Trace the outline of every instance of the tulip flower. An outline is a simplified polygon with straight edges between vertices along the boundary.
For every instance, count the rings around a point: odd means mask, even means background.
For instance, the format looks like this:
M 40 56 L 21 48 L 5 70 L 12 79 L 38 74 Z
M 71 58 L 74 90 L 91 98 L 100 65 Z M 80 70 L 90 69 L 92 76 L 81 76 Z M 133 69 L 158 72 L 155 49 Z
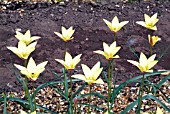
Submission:
M 111 47 L 107 46 L 109 45 L 104 42 L 103 41 L 103 45 L 104 51 L 98 50 L 93 52 L 96 53 L 103 55 L 107 60 L 112 60 L 114 58 L 119 58 L 119 56 L 118 55 L 114 55 L 120 50 L 121 47 L 120 46 L 116 47 L 116 41 L 114 42 L 109 46 Z
M 155 25 L 159 20 L 157 17 L 157 13 L 156 13 L 151 17 L 150 17 L 146 14 L 144 14 L 145 21 L 137 21 L 136 23 L 148 29 L 153 30 L 157 30 L 157 27 Z
M 80 58 L 82 54 L 77 55 L 75 58 L 71 58 L 73 57 L 67 52 L 66 51 L 65 57 L 65 61 L 58 59 L 54 59 L 57 61 L 63 65 L 64 65 L 64 66 L 67 70 L 71 70 L 75 69 L 75 66 L 79 63 L 81 59 Z
M 58 32 L 54 32 L 54 33 L 66 42 L 74 38 L 73 36 L 72 38 L 72 36 L 75 31 L 74 29 L 73 31 L 73 27 L 71 27 L 68 29 L 66 29 L 66 28 L 62 26 L 62 34 L 61 34 Z
M 154 46 L 157 42 L 161 40 L 158 36 L 154 36 L 148 35 L 148 39 L 151 46 Z
M 7 48 L 17 55 L 19 57 L 23 59 L 27 59 L 30 54 L 35 50 L 35 45 L 36 47 L 37 42 L 34 42 L 27 46 L 24 42 L 20 41 L 18 43 L 18 48 L 16 47 L 7 47 Z
M 20 114 L 27 114 L 25 111 L 21 110 L 20 109 Z M 32 112 L 29 114 L 36 114 L 36 111 Z
M 116 33 L 117 32 L 125 25 L 130 21 L 124 21 L 119 23 L 119 20 L 117 16 L 115 16 L 112 20 L 112 22 L 110 22 L 105 19 L 103 19 L 105 23 L 106 23 L 110 30 Z
M 24 67 L 20 65 L 14 64 L 14 66 L 20 70 L 21 74 L 25 75 L 26 77 L 27 75 L 27 78 L 33 81 L 35 81 L 38 77 L 40 74 L 41 73 L 46 69 L 44 68 L 46 65 L 48 61 L 43 62 L 37 65 L 36 64 L 32 57 L 31 57 L 28 62 L 27 67 Z
M 100 68 L 100 62 L 97 62 L 93 67 L 91 70 L 88 66 L 87 66 L 83 64 L 81 65 L 84 73 L 84 75 L 80 74 L 72 75 L 73 78 L 78 78 L 76 79 L 82 80 L 86 82 L 90 85 L 94 83 L 100 84 L 104 84 L 103 80 L 101 78 L 97 79 L 101 72 L 102 72 L 103 68 Z
M 142 73 L 149 72 L 153 72 L 153 70 L 149 70 L 156 65 L 158 61 L 156 60 L 154 60 L 156 56 L 156 54 L 153 55 L 147 59 L 145 55 L 142 53 L 141 52 L 140 57 L 139 62 L 138 62 L 131 60 L 126 60 L 129 62 L 134 65 L 138 67 Z
M 31 38 L 31 35 L 30 30 L 27 30 L 25 34 L 23 34 L 18 31 L 16 31 L 16 35 L 15 36 L 18 40 L 23 42 L 27 45 L 29 45 L 31 42 L 40 38 L 39 36 L 32 36 Z

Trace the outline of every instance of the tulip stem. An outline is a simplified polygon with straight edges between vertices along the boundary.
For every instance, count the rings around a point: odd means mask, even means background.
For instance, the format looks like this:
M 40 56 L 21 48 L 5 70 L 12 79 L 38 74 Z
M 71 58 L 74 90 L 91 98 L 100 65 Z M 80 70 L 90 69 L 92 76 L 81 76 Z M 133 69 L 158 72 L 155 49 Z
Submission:
M 111 87 L 111 73 L 110 62 L 112 61 L 108 60 L 108 99 L 107 103 L 108 107 L 108 113 L 110 114 L 110 101 Z
M 152 56 L 153 50 L 152 49 L 152 45 L 150 43 L 150 56 Z
M 36 103 L 35 96 L 37 95 L 34 95 L 34 99 L 33 97 L 34 103 L 34 111 L 36 111 Z M 32 82 L 33 90 L 33 94 L 35 94 L 34 84 L 33 80 Z
M 144 77 L 145 79 L 144 74 L 143 72 L 142 83 L 142 89 L 141 87 L 142 91 L 141 89 L 140 99 L 139 103 L 141 104 L 139 104 L 141 108 L 142 104 L 142 98 L 144 91 Z M 140 114 L 140 107 L 139 110 L 138 114 Z
M 116 37 L 116 32 L 114 32 L 114 40 L 115 42 L 117 38 Z
M 71 109 L 71 113 L 73 114 L 72 99 L 72 77 L 71 79 L 72 74 L 72 70 L 70 70 L 70 101 Z
M 92 85 L 90 83 L 89 87 L 90 85 L 90 94 L 89 99 L 88 110 L 88 114 L 90 114 L 90 109 L 91 97 L 92 91 L 91 93 Z
M 65 61 L 66 50 L 67 42 L 64 42 L 64 59 Z

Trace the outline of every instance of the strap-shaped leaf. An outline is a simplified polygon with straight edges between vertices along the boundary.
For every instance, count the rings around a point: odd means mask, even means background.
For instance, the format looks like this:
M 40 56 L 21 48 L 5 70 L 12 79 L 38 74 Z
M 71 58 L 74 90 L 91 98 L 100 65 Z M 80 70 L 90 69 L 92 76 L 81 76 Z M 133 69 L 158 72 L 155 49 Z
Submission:
M 149 94 L 144 96 L 143 95 L 142 100 L 148 99 L 152 99 L 156 101 L 158 103 L 166 110 L 169 112 L 170 112 L 170 110 L 167 106 L 154 96 L 153 96 Z M 129 110 L 130 111 L 136 104 L 137 106 L 138 100 L 135 101 L 126 107 L 121 113 L 122 114 L 127 114 Z
M 77 97 L 75 96 L 78 95 L 84 88 L 87 84 L 85 81 L 81 87 L 79 87 L 79 88 L 72 96 L 73 98 Z

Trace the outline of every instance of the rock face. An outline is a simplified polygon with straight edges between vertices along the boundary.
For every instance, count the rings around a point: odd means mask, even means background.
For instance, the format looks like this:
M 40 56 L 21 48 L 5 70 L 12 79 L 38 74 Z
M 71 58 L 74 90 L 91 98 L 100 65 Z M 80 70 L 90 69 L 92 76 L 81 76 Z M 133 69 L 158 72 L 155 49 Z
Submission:
M 31 55 L 37 63 L 47 60 L 49 61 L 48 68 L 60 73 L 61 65 L 57 63 L 54 59 L 58 58 L 63 59 L 64 42 L 58 37 L 54 33 L 54 31 L 61 32 L 61 26 L 65 26 L 68 29 L 71 25 L 76 30 L 74 34 L 74 39 L 68 43 L 67 47 L 67 51 L 74 56 L 81 53 L 83 54 L 81 63 L 86 64 L 92 66 L 99 60 L 97 55 L 92 52 L 99 49 L 102 50 L 102 42 L 105 42 L 109 44 L 113 43 L 113 34 L 106 25 L 103 20 L 103 18 L 111 21 L 114 16 L 118 16 L 121 21 L 129 21 L 129 23 L 120 30 L 117 35 L 117 44 L 123 48 L 119 51 L 120 59 L 116 59 L 116 68 L 118 72 L 119 78 L 119 83 L 126 80 L 139 74 L 139 71 L 132 65 L 127 63 L 126 60 L 129 59 L 137 60 L 136 56 L 130 51 L 129 46 L 130 46 L 135 50 L 137 54 L 144 52 L 145 54 L 149 54 L 149 50 L 148 37 L 149 31 L 134 22 L 141 20 L 144 20 L 143 14 L 145 13 L 151 16 L 152 15 L 157 12 L 158 14 L 159 22 L 157 23 L 158 31 L 153 32 L 154 35 L 158 35 L 162 40 L 153 48 L 153 53 L 156 53 L 158 58 L 160 57 L 162 53 L 166 50 L 170 43 L 170 19 L 169 15 L 170 11 L 170 3 L 165 1 L 162 3 L 158 1 L 152 1 L 148 2 L 140 2 L 142 3 L 134 2 L 133 4 L 120 2 L 116 3 L 99 3 L 91 4 L 93 3 L 75 4 L 70 2 L 66 2 L 63 4 L 55 4 L 43 3 L 31 4 L 23 2 L 24 3 L 20 3 L 20 7 L 13 3 L 11 7 L 6 5 L 6 10 L 1 9 L 0 14 L 0 69 L 1 69 L 0 73 L 4 75 L 1 78 L 2 83 L 1 87 L 2 89 L 9 81 L 12 82 L 17 78 L 14 76 L 12 77 L 8 70 L 5 70 L 7 65 L 11 64 L 11 62 L 23 65 L 23 61 L 7 49 L 6 46 L 17 46 L 17 40 L 14 36 L 15 34 L 15 30 L 18 29 L 23 33 L 30 28 L 32 36 L 33 35 L 41 36 L 42 38 L 38 40 L 38 44 L 35 52 Z M 169 65 L 170 57 L 170 53 L 168 50 L 165 55 L 161 59 L 155 69 L 170 69 L 170 63 Z M 52 79 L 55 77 L 49 70 L 46 70 L 40 77 L 36 82 L 42 83 Z M 101 56 L 101 60 L 104 66 L 106 66 L 107 61 Z M 79 63 L 77 70 L 80 71 Z M 14 82 L 13 84 L 10 86 L 16 86 Z

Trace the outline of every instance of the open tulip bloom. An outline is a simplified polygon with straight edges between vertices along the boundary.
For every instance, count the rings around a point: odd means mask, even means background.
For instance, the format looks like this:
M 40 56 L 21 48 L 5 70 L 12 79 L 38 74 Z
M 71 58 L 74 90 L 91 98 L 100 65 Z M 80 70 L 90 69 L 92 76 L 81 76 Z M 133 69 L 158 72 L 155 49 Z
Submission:
M 33 52 L 35 49 L 35 45 L 36 47 L 37 42 L 34 42 L 27 46 L 24 42 L 20 41 L 18 43 L 18 48 L 16 47 L 7 47 L 7 48 L 17 55 L 19 57 L 23 59 L 27 59 L 31 52 Z
M 151 46 L 154 46 L 157 42 L 161 40 L 158 36 L 154 36 L 148 35 L 148 39 Z
M 101 72 L 102 72 L 103 68 L 100 68 L 100 62 L 97 62 L 93 67 L 91 70 L 88 66 L 87 66 L 83 64 L 81 65 L 82 67 L 83 73 L 84 71 L 84 75 L 80 74 L 73 75 L 70 77 L 76 78 L 80 80 L 82 80 L 86 82 L 90 85 L 94 83 L 100 84 L 104 84 L 103 80 L 101 78 L 97 79 Z
M 23 34 L 18 31 L 16 31 L 16 35 L 15 36 L 18 40 L 23 42 L 27 45 L 28 45 L 33 41 L 38 39 L 42 37 L 36 36 L 32 36 L 31 38 L 31 35 L 30 30 L 27 30 L 25 34 Z
M 66 29 L 66 28 L 62 26 L 62 32 L 61 30 L 62 34 L 61 34 L 58 32 L 54 32 L 54 33 L 66 42 L 72 39 L 74 38 L 72 36 L 75 31 L 74 29 L 73 31 L 73 27 L 71 27 L 68 29 Z
M 120 50 L 121 47 L 120 46 L 116 47 L 116 41 L 114 42 L 109 46 L 107 46 L 109 45 L 104 42 L 103 41 L 103 45 L 104 51 L 98 50 L 93 52 L 96 53 L 103 55 L 107 60 L 112 60 L 114 58 L 119 58 L 119 56 L 115 54 Z
M 147 59 L 145 55 L 141 52 L 139 60 L 139 62 L 138 62 L 131 60 L 126 60 L 129 62 L 134 65 L 138 67 L 142 73 L 149 72 L 153 72 L 153 70 L 149 70 L 156 65 L 158 61 L 156 60 L 154 60 L 156 56 L 156 54 L 153 55 Z
M 130 21 L 123 21 L 119 23 L 119 20 L 117 16 L 115 16 L 112 20 L 112 22 L 110 22 L 105 19 L 103 19 L 105 23 L 106 23 L 110 30 L 116 33 L 117 32 L 125 25 Z
M 40 74 L 41 73 L 46 69 L 44 68 L 46 65 L 48 61 L 43 62 L 37 65 L 36 64 L 32 57 L 31 57 L 28 62 L 27 67 L 24 67 L 20 65 L 14 64 L 14 66 L 20 70 L 21 74 L 25 75 L 28 79 L 35 81 L 38 77 Z
M 148 28 L 146 29 L 157 30 L 157 27 L 155 25 L 159 20 L 157 17 L 157 13 L 156 13 L 151 17 L 150 17 L 146 14 L 144 14 L 144 17 L 145 21 L 137 21 L 136 23 L 142 26 Z
M 80 58 L 82 54 L 77 55 L 75 58 L 71 58 L 73 57 L 67 52 L 66 51 L 65 57 L 65 61 L 58 59 L 54 59 L 57 61 L 63 65 L 64 65 L 64 66 L 67 70 L 71 70 L 75 69 L 75 66 L 79 63 L 81 59 Z

